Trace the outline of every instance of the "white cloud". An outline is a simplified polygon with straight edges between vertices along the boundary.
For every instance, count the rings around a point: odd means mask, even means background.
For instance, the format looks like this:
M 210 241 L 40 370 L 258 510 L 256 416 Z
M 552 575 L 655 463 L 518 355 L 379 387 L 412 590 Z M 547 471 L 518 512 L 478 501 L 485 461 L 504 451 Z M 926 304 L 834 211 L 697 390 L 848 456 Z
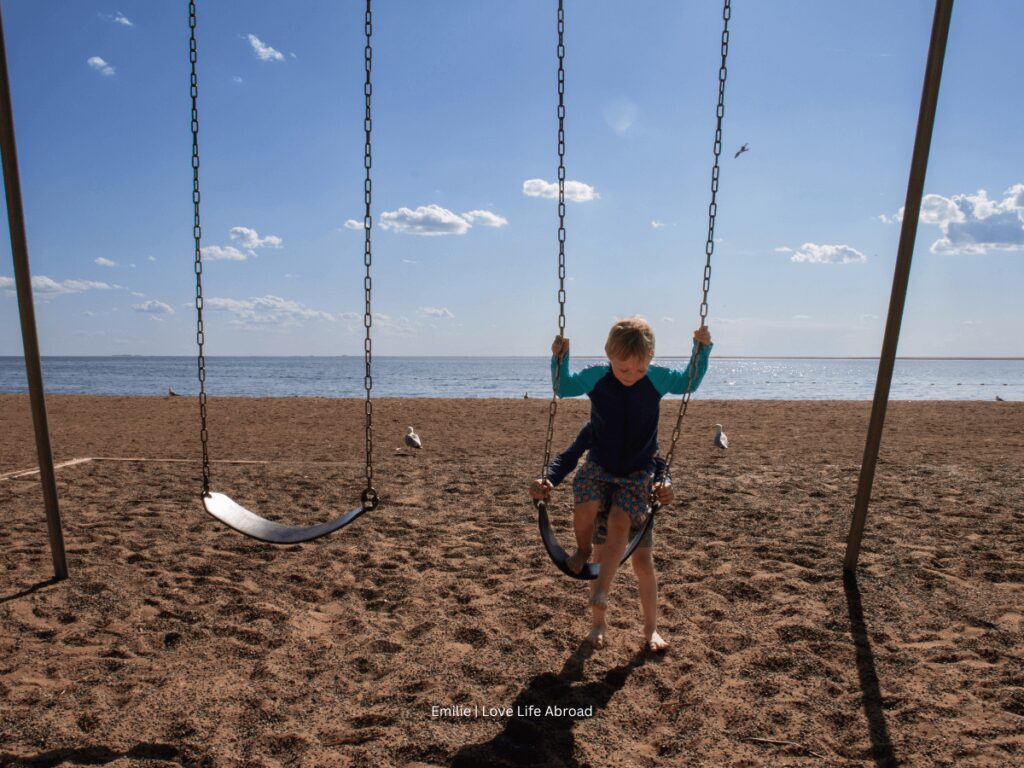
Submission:
M 599 198 L 600 196 L 592 186 L 577 181 L 567 180 L 565 184 L 565 199 L 574 202 L 588 202 Z M 557 199 L 558 195 L 558 184 L 539 179 L 531 179 L 523 182 L 523 194 L 527 196 Z
M 95 264 L 106 267 L 116 267 L 117 263 L 109 259 L 103 257 L 99 257 L 94 260 Z
M 114 14 L 100 13 L 97 14 L 99 18 L 107 20 L 125 27 L 134 27 L 134 23 L 129 20 L 122 12 L 118 11 Z
M 202 258 L 208 260 L 227 260 L 242 261 L 247 259 L 246 255 L 232 246 L 218 246 L 217 245 L 202 247 L 201 252 Z
M 780 246 L 782 247 L 777 247 L 772 250 L 777 253 L 789 253 L 793 252 L 793 249 L 785 246 Z
M 951 222 L 964 222 L 966 218 L 963 212 L 954 200 L 933 194 L 928 194 L 922 199 L 920 217 L 920 221 L 924 223 L 942 226 Z M 903 209 L 901 208 L 897 215 L 902 222 Z M 980 193 L 985 196 L 984 190 Z
M 1002 204 L 1009 205 L 1014 209 L 1019 211 L 1024 209 L 1024 184 L 1017 184 L 1012 186 L 1003 194 L 1008 195 Z
M 403 316 L 393 319 L 389 316 L 377 313 L 374 313 L 374 328 L 376 332 L 383 336 L 393 336 L 409 338 L 416 336 L 418 325 L 411 322 L 407 317 Z
M 149 262 L 155 263 L 157 260 L 157 258 L 151 255 L 146 257 Z
M 259 38 L 252 34 L 248 34 L 248 39 L 251 46 L 257 57 L 263 61 L 284 61 L 283 54 L 271 47 L 263 43 Z
M 255 249 L 264 247 L 273 248 L 281 248 L 283 240 L 280 237 L 271 235 L 261 238 L 255 230 L 245 227 L 233 227 L 230 231 L 230 239 L 239 243 L 240 246 L 251 251 Z
M 794 262 L 832 264 L 863 263 L 867 260 L 864 254 L 847 245 L 819 245 L 812 243 L 805 243 L 794 254 L 790 260 Z
M 59 286 L 58 292 L 62 293 L 71 292 L 83 292 L 91 290 L 107 290 L 122 287 L 120 286 L 112 286 L 104 282 L 84 280 L 65 280 L 58 284 L 48 278 L 40 276 L 39 281 L 48 281 L 48 287 Z M 37 284 L 37 278 L 33 278 L 33 288 L 40 291 L 40 287 Z
M 973 194 L 959 194 L 948 198 L 937 194 L 926 194 L 921 201 L 920 223 L 938 226 L 943 235 L 930 246 L 931 253 L 950 255 L 983 254 L 993 250 L 1015 251 L 1024 249 L 1024 184 L 1016 184 L 1004 191 L 1002 200 L 991 200 L 984 188 Z M 904 211 L 902 207 L 893 217 L 882 214 L 878 217 L 885 223 L 901 223 Z
M 492 212 L 484 210 L 473 210 L 462 214 L 462 218 L 472 225 L 478 224 L 482 226 L 497 228 L 506 226 L 509 222 L 505 218 Z
M 156 300 L 148 300 L 139 304 L 133 304 L 131 308 L 137 312 L 155 314 L 174 314 L 173 308 L 169 305 L 163 302 Z
M 921 222 L 939 227 L 943 236 L 932 244 L 930 249 L 933 253 L 954 255 L 973 254 L 984 254 L 993 250 L 1015 251 L 1024 249 L 1024 184 L 1017 184 L 1005 190 L 1003 200 L 989 200 L 986 190 L 980 190 L 974 195 L 962 194 L 947 198 L 937 195 L 926 195 L 922 202 Z
M 79 293 L 94 290 L 108 290 L 114 287 L 104 282 L 81 280 L 67 280 L 58 282 L 49 277 L 42 275 L 32 276 L 33 293 L 45 298 L 68 293 Z M 0 276 L 0 289 L 14 290 L 16 286 L 14 278 Z
M 424 236 L 463 235 L 470 229 L 471 225 L 467 220 L 451 211 L 435 204 L 419 207 L 413 210 L 401 206 L 397 211 L 383 212 L 380 216 L 380 229 Z
M 301 321 L 314 320 L 323 320 L 334 323 L 335 318 L 329 313 L 304 306 L 298 302 L 271 295 L 246 299 L 212 298 L 204 300 L 204 307 L 211 310 L 227 312 L 235 316 L 235 321 L 242 324 L 255 324 L 259 325 L 274 324 L 296 324 Z
M 131 295 L 135 297 L 142 298 L 145 296 L 145 293 L 136 291 L 131 291 Z
M 813 318 L 809 315 L 803 314 L 796 314 L 798 315 L 794 315 L 794 319 L 799 320 L 810 320 Z
M 236 84 L 240 84 L 243 83 L 243 78 L 240 76 L 236 75 L 232 77 L 232 82 Z
M 362 317 L 362 316 L 355 312 L 345 312 L 337 316 L 341 319 L 348 320 L 353 320 Z
M 421 307 L 420 310 L 425 314 L 432 317 L 441 318 L 455 318 L 454 314 L 448 309 L 444 307 L 439 308 L 435 307 Z
M 116 73 L 114 67 L 108 64 L 105 60 L 98 56 L 94 56 L 87 59 L 87 64 L 92 68 L 105 76 L 112 76 Z
M 665 223 L 659 220 L 651 220 L 651 227 L 655 229 L 659 229 L 665 227 L 666 225 Z
M 667 323 L 673 323 L 675 322 L 674 318 L 667 316 L 661 317 L 661 321 Z
M 378 219 L 378 226 L 382 230 L 422 236 L 464 235 L 475 225 L 496 228 L 500 228 L 508 225 L 507 219 L 491 211 L 477 209 L 458 214 L 437 204 L 429 204 L 412 209 L 403 206 L 395 211 L 386 211 L 381 213 Z M 344 228 L 354 230 L 364 230 L 363 220 L 349 219 L 344 222 Z M 418 263 L 404 259 L 404 263 Z

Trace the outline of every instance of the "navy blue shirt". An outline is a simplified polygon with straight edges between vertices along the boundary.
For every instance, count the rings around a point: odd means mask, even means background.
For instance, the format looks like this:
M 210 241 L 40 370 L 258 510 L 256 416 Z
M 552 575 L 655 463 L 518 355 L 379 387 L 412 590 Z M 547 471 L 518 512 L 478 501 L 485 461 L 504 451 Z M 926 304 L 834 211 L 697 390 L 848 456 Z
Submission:
M 691 361 L 684 370 L 676 370 L 657 365 L 650 366 L 645 377 L 628 387 L 619 382 L 608 363 L 589 366 L 576 373 L 569 373 L 567 353 L 559 364 L 557 358 L 552 357 L 552 379 L 559 397 L 569 397 L 587 394 L 591 401 L 592 444 L 589 457 L 612 475 L 623 477 L 648 466 L 657 452 L 660 399 L 667 394 L 683 394 L 697 389 L 706 372 L 712 345 L 701 346 L 695 342 Z

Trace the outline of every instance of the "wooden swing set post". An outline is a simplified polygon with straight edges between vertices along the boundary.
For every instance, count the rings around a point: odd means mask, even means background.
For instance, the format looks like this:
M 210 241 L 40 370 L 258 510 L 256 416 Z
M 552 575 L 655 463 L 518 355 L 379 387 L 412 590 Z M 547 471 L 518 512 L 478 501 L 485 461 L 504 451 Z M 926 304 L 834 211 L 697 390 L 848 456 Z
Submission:
M 55 578 L 59 580 L 69 577 L 58 502 L 52 451 L 50 443 L 35 317 L 17 157 L 3 21 L 0 12 L 0 141 L 12 253 L 25 359 L 38 458 Z
M 852 575 L 856 569 L 881 441 L 899 337 L 920 210 L 951 16 L 953 0 L 936 0 L 935 10 L 905 204 L 892 289 L 862 465 L 844 563 L 844 571 Z

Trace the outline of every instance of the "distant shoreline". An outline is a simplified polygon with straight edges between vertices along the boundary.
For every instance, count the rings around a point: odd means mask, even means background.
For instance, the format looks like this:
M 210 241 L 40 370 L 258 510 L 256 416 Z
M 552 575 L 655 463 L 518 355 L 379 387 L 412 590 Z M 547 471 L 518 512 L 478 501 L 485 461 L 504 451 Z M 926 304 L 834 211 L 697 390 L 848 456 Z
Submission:
M 877 356 L 774 355 L 722 355 L 714 358 L 718 360 L 879 360 Z M 374 355 L 374 359 L 437 359 L 441 360 L 464 359 L 547 359 L 546 355 Z M 43 355 L 41 359 L 150 359 L 155 358 L 178 359 L 193 359 L 195 354 L 183 355 L 154 355 L 118 354 L 116 355 Z M 911 356 L 898 356 L 895 360 L 998 361 L 1024 361 L 1024 356 Z M 213 359 L 237 359 L 256 358 L 279 359 L 334 359 L 361 358 L 363 355 L 207 355 Z M 688 356 L 670 355 L 662 356 L 658 355 L 658 359 L 669 360 L 688 359 Z M 0 359 L 23 360 L 23 355 L 0 355 Z M 576 358 L 588 359 L 603 358 L 603 354 L 573 356 Z

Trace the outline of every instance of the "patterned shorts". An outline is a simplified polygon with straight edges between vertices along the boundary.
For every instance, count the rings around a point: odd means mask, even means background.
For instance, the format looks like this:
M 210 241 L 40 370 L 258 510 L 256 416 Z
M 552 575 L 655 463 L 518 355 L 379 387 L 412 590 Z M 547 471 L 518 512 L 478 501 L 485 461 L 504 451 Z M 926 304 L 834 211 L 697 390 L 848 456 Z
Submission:
M 598 500 L 602 502 L 596 518 L 593 539 L 594 544 L 604 544 L 607 537 L 608 514 L 612 506 L 618 506 L 630 515 L 630 541 L 645 523 L 649 507 L 648 502 L 653 475 L 641 469 L 625 477 L 613 476 L 589 458 L 576 473 L 573 482 L 574 501 L 578 504 Z M 653 545 L 653 527 L 641 542 L 640 546 L 649 547 Z

